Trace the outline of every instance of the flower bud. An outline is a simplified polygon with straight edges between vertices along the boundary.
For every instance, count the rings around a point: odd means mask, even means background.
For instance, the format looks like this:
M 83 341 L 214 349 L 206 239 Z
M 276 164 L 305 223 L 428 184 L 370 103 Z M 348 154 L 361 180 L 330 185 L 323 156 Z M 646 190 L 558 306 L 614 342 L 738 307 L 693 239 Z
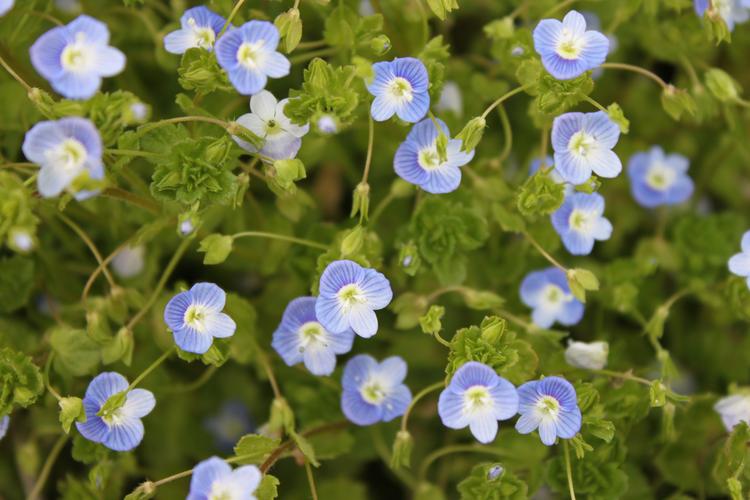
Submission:
M 376 55 L 383 55 L 389 51 L 391 47 L 391 43 L 389 38 L 385 35 L 381 34 L 381 35 L 374 37 L 370 42 L 370 47 Z
M 577 368 L 591 370 L 599 370 L 606 367 L 609 349 L 608 343 L 604 341 L 597 341 L 589 343 L 576 341 L 569 341 L 567 349 L 565 351 L 565 359 L 568 364 Z
M 456 137 L 456 139 L 459 139 L 463 142 L 461 150 L 465 152 L 469 152 L 476 148 L 483 136 L 486 125 L 486 121 L 482 116 L 472 118 Z
M 360 222 L 368 220 L 369 210 L 369 200 L 370 188 L 367 182 L 360 182 L 355 189 L 353 195 L 353 202 L 350 217 L 355 217 L 358 213 L 360 217 Z
M 731 102 L 736 100 L 739 96 L 739 85 L 729 74 L 722 70 L 717 68 L 712 68 L 706 72 L 705 76 L 706 84 L 712 95 L 722 102 Z
M 401 467 L 410 467 L 410 460 L 413 447 L 413 439 L 411 435 L 408 431 L 399 431 L 397 434 L 393 445 L 391 461 L 391 466 L 393 469 L 397 469 Z

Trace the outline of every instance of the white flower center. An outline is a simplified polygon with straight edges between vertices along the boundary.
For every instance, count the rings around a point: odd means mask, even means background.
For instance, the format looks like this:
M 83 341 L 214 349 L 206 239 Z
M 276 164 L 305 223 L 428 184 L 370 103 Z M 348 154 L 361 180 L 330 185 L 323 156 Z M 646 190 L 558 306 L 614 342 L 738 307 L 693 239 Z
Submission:
M 734 12 L 734 0 L 712 0 L 710 5 L 719 15 L 721 17 L 725 20 L 732 19 Z
M 583 37 L 577 35 L 567 28 L 563 28 L 557 40 L 555 51 L 561 58 L 568 60 L 574 60 L 579 57 L 584 47 L 584 41 Z
M 265 122 L 265 137 L 269 138 L 275 135 L 277 135 L 285 131 L 278 121 L 274 119 L 271 119 Z
M 578 209 L 574 209 L 571 213 L 568 221 L 570 228 L 576 231 L 587 234 L 591 232 L 595 220 L 594 213 L 589 212 Z
M 425 148 L 419 151 L 418 158 L 418 163 L 423 169 L 428 171 L 433 170 L 439 168 L 441 164 L 439 156 L 437 149 L 434 144 L 433 145 Z
M 119 425 L 124 421 L 124 417 L 122 413 L 122 408 L 118 408 L 113 411 L 109 412 L 101 417 L 104 422 L 109 426 L 115 426 Z
M 326 338 L 326 331 L 321 324 L 316 321 L 309 321 L 300 326 L 297 332 L 300 342 L 300 352 L 303 352 L 307 347 L 320 345 L 325 346 L 327 345 Z
M 646 175 L 646 182 L 649 187 L 658 191 L 664 191 L 670 188 L 676 180 L 677 176 L 675 170 L 660 162 L 657 162 L 651 165 Z
M 237 52 L 237 61 L 243 66 L 249 69 L 256 69 L 261 64 L 265 54 L 263 48 L 265 44 L 265 41 L 261 40 L 256 42 L 245 42 L 240 45 Z
M 80 170 L 86 162 L 88 154 L 83 144 L 76 139 L 69 137 L 47 152 L 47 157 L 50 164 L 57 168 L 61 168 L 67 172 L 74 172 Z
M 413 99 L 413 89 L 411 83 L 407 80 L 401 77 L 396 77 L 388 84 L 387 91 L 393 100 L 400 104 L 411 102 Z
M 563 289 L 556 285 L 548 283 L 542 291 L 541 296 L 541 306 L 545 309 L 559 309 L 564 303 L 569 302 L 571 298 Z
M 366 302 L 366 298 L 363 292 L 357 284 L 348 284 L 340 289 L 336 296 L 345 308 L 350 308 L 356 305 L 361 304 Z
M 381 404 L 387 395 L 384 385 L 375 379 L 370 379 L 360 387 L 360 393 L 363 399 L 370 404 L 377 405 Z
M 464 393 L 464 402 L 463 406 L 464 412 L 471 413 L 478 413 L 487 410 L 492 404 L 492 399 L 489 391 L 486 386 L 476 385 L 468 388 Z
M 560 406 L 559 401 L 555 398 L 549 395 L 545 395 L 538 400 L 536 404 L 536 411 L 544 418 L 550 418 L 556 420 L 559 414 L 560 410 Z
M 237 493 L 236 489 L 232 488 L 230 484 L 227 484 L 220 479 L 217 479 L 211 485 L 211 489 L 208 496 L 208 500 L 233 500 L 243 498 L 242 492 Z M 249 494 L 251 492 L 245 492 Z
M 61 53 L 60 58 L 61 65 L 67 72 L 78 73 L 84 73 L 92 69 L 94 61 L 94 55 L 91 45 L 86 43 L 86 35 L 83 33 L 76 33 L 74 42 L 68 44 Z
M 209 27 L 199 27 L 194 18 L 189 18 L 188 24 L 192 30 L 196 46 L 202 48 L 207 49 L 212 47 L 215 41 L 216 35 L 213 29 Z
M 571 136 L 568 145 L 569 152 L 575 156 L 581 158 L 586 158 L 596 145 L 596 139 L 593 135 L 581 130 Z
M 211 312 L 209 310 L 205 305 L 199 304 L 193 304 L 186 309 L 183 320 L 185 324 L 195 329 L 200 333 L 204 333 L 207 328 L 206 321 Z

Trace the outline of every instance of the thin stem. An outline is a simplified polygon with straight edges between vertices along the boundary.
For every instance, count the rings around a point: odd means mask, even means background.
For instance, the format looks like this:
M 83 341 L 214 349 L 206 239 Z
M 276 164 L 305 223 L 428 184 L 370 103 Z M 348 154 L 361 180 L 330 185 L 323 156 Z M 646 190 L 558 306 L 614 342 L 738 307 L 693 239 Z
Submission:
M 28 498 L 30 500 L 37 500 L 40 496 L 46 482 L 49 476 L 55 462 L 66 443 L 69 436 L 66 434 L 62 434 L 58 439 L 49 453 L 41 471 Z
M 625 63 L 620 63 L 606 62 L 608 63 L 603 63 L 600 67 L 604 69 L 619 69 L 633 72 L 638 73 L 647 77 L 651 79 L 660 85 L 663 89 L 667 89 L 670 86 L 664 80 L 654 73 L 644 68 L 637 66 Z
M 296 64 L 301 63 L 316 57 L 321 57 L 333 55 L 339 52 L 337 48 L 330 47 L 314 51 L 303 53 L 293 57 L 290 57 L 289 60 L 291 64 Z
M 561 264 L 545 250 L 541 246 L 526 230 L 523 233 L 527 240 L 536 248 L 538 252 L 548 260 L 551 264 L 567 273 L 567 268 Z
M 17 73 L 13 69 L 5 60 L 1 55 L 0 58 L 0 65 L 20 84 L 24 87 L 28 94 L 33 88 Z
M 82 239 L 96 259 L 101 267 L 103 261 L 100 253 L 92 241 L 82 228 L 64 214 L 61 213 L 57 215 Z M 117 286 L 112 275 L 106 267 L 103 267 L 102 270 L 111 288 L 116 288 Z
M 444 346 L 450 349 L 451 347 L 451 343 L 443 338 L 440 334 L 439 332 L 433 332 L 433 336 L 435 339 L 437 341 Z
M 58 26 L 63 26 L 64 24 L 63 22 L 51 15 L 44 12 L 37 11 L 33 10 L 27 10 L 23 13 L 46 20 Z
M 194 116 L 188 116 L 171 118 L 162 120 L 145 125 L 137 129 L 136 134 L 139 137 L 150 131 L 163 126 L 171 124 L 189 122 L 204 122 L 214 124 L 223 128 L 226 130 L 228 126 L 228 123 L 222 120 L 210 117 L 196 115 Z
M 233 9 L 228 16 L 224 25 L 219 33 L 216 38 L 218 39 L 227 29 L 230 25 L 232 20 L 238 12 L 246 0 L 238 0 Z
M 569 490 L 571 500 L 575 500 L 576 498 L 574 488 L 569 452 L 569 446 L 567 440 L 564 440 L 563 443 L 564 453 L 566 465 L 566 471 Z
M 244 237 L 258 237 L 283 241 L 302 245 L 322 250 L 327 250 L 328 246 L 327 245 L 310 240 L 274 233 L 255 231 L 245 231 L 232 235 L 233 240 Z
M 133 150 L 121 149 L 105 149 L 104 152 L 108 154 L 124 156 L 150 157 L 157 157 L 161 156 L 160 154 L 146 151 Z
M 500 164 L 508 158 L 512 150 L 513 139 L 513 135 L 511 126 L 505 107 L 501 105 L 497 107 L 503 129 L 504 135 L 504 144 L 503 149 L 498 160 Z
M 550 128 L 549 125 L 545 125 L 541 130 L 540 149 L 540 168 L 545 167 L 545 159 L 547 155 Z
M 606 113 L 608 112 L 606 108 L 588 95 L 581 93 L 578 95 L 588 102 L 601 111 L 605 112 Z
M 318 496 L 310 462 L 306 460 L 305 465 L 306 474 L 311 494 L 313 500 L 318 500 Z
M 407 432 L 408 428 L 408 420 L 411 412 L 415 406 L 418 401 L 428 394 L 441 388 L 445 387 L 445 383 L 441 380 L 423 389 L 413 398 L 402 417 L 401 422 L 401 431 Z
M 387 207 L 396 197 L 390 191 L 387 196 L 382 199 L 375 208 L 372 215 L 370 217 L 370 225 L 374 225 L 379 218 Z
M 314 49 L 324 47 L 328 44 L 325 40 L 316 40 L 314 41 L 300 42 L 297 46 L 297 48 L 302 49 Z
M 426 297 L 427 303 L 432 303 L 436 299 L 442 295 L 453 292 L 464 293 L 467 289 L 466 287 L 458 285 L 448 286 L 442 287 L 434 291 Z
M 367 184 L 370 170 L 373 151 L 374 141 L 374 122 L 371 115 L 368 115 L 369 119 L 368 132 L 368 146 L 365 165 L 363 174 L 361 182 L 363 184 Z
M 87 281 L 82 292 L 81 300 L 85 301 L 87 298 L 91 288 L 95 282 L 98 276 L 122 249 L 126 247 L 130 240 L 127 240 L 120 245 L 105 258 L 93 272 L 92 272 Z
M 507 453 L 497 449 L 475 445 L 450 445 L 437 450 L 426 457 L 421 464 L 419 472 L 419 478 L 423 480 L 431 464 L 440 458 L 455 453 L 480 453 L 493 455 L 502 457 L 506 457 Z
M 137 387 L 139 383 L 143 380 L 154 370 L 159 366 L 176 351 L 176 347 L 167 350 L 149 366 L 137 377 L 132 381 L 127 390 L 129 391 Z
M 49 355 L 45 364 L 44 373 L 44 382 L 47 389 L 58 401 L 62 399 L 62 396 L 51 386 L 49 375 L 51 366 L 55 353 L 54 351 L 51 351 Z
M 571 5 L 578 0 L 566 0 L 559 3 L 542 14 L 541 18 L 543 19 L 549 17 L 556 12 L 565 8 Z
M 161 206 L 157 202 L 122 189 L 118 187 L 109 187 L 102 190 L 102 195 L 110 198 L 122 200 L 133 205 L 146 210 L 154 214 L 161 214 Z
M 258 468 L 265 474 L 282 456 L 285 451 L 296 447 L 296 443 L 290 439 L 278 446 Z M 337 430 L 348 425 L 348 421 L 338 421 L 340 422 L 327 423 L 310 429 L 301 433 L 302 437 L 307 437 L 331 431 Z
M 602 369 L 596 370 L 591 370 L 592 373 L 606 376 L 623 380 L 627 380 L 636 382 L 647 386 L 651 385 L 652 381 L 641 377 L 636 376 L 631 373 L 625 372 L 617 372 L 612 370 Z
M 283 396 L 274 373 L 272 366 L 270 362 L 265 353 L 260 353 L 259 358 L 261 364 L 268 378 L 273 392 L 276 399 L 283 399 Z
M 201 387 L 211 379 L 218 369 L 215 365 L 211 365 L 193 382 L 180 386 L 168 388 L 165 392 L 169 394 L 174 394 L 191 392 Z
M 488 115 L 493 110 L 503 102 L 513 96 L 525 90 L 525 86 L 520 86 L 508 92 L 497 99 L 485 109 L 481 116 L 484 120 Z
M 495 311 L 501 316 L 505 317 L 510 321 L 525 329 L 528 332 L 536 332 L 539 328 L 535 325 L 508 311 L 503 309 L 499 309 Z
M 301 0 L 295 0 L 293 5 L 293 9 L 298 9 Z

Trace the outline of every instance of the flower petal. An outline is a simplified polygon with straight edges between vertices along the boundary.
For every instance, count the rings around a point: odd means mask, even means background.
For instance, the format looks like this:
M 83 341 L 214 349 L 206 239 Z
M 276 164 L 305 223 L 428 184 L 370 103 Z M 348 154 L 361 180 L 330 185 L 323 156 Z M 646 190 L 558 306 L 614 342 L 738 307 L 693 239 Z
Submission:
M 187 352 L 198 354 L 204 354 L 211 346 L 213 342 L 213 337 L 207 333 L 201 333 L 193 328 L 187 326 L 173 331 L 174 340 L 178 347 Z
M 190 486 L 189 500 L 197 499 L 205 500 L 209 496 L 214 481 L 229 476 L 232 471 L 230 465 L 218 457 L 212 457 L 199 463 L 193 470 Z
M 487 387 L 494 387 L 498 382 L 500 378 L 492 368 L 482 363 L 474 361 L 470 361 L 462 365 L 454 374 L 448 387 L 455 392 L 460 393 L 470 388 L 470 387 L 479 385 Z
M 486 444 L 494 441 L 499 427 L 498 422 L 490 413 L 481 413 L 470 420 L 470 431 L 479 442 Z
M 278 102 L 275 96 L 270 92 L 266 90 L 262 90 L 250 98 L 250 106 L 251 112 L 263 121 L 275 120 L 276 116 L 276 107 Z M 262 137 L 265 137 L 265 126 L 260 130 L 249 129 L 254 133 Z
M 358 335 L 364 338 L 369 338 L 375 335 L 378 329 L 378 321 L 375 313 L 368 304 L 356 304 L 351 307 L 347 315 L 350 327 Z
M 142 418 L 149 414 L 155 406 L 156 402 L 153 393 L 145 389 L 135 388 L 128 392 L 127 395 L 126 400 L 122 408 L 123 414 L 135 418 Z
M 226 292 L 217 285 L 212 283 L 202 282 L 192 286 L 190 293 L 192 300 L 192 304 L 202 305 L 213 311 L 222 311 L 226 302 Z
M 144 436 L 144 428 L 140 419 L 136 418 L 126 418 L 119 423 L 110 427 L 110 431 L 102 442 L 103 445 L 115 451 L 128 451 L 133 449 L 139 445 Z
M 231 317 L 224 313 L 216 313 L 214 314 L 206 315 L 205 319 L 206 331 L 207 333 L 216 338 L 225 338 L 233 336 L 236 330 L 236 323 Z
M 360 386 L 369 376 L 373 372 L 377 370 L 378 364 L 372 356 L 361 354 L 353 357 L 349 360 L 345 366 L 342 378 L 342 388 L 347 389 L 358 390 Z
M 381 420 L 383 413 L 383 407 L 370 404 L 364 400 L 358 390 L 345 389 L 342 393 L 341 406 L 342 411 L 348 420 L 357 425 L 364 426 L 371 425 Z
M 395 387 L 386 397 L 382 404 L 384 411 L 383 409 L 382 421 L 387 422 L 403 415 L 412 400 L 412 395 L 410 389 L 405 385 L 402 384 Z

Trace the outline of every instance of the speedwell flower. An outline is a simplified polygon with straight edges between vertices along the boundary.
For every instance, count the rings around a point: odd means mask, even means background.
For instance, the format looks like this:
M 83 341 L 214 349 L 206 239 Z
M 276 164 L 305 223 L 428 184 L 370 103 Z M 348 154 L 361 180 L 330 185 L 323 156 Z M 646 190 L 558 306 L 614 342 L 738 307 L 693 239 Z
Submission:
M 217 37 L 221 31 L 226 21 L 224 18 L 203 6 L 186 9 L 180 20 L 181 28 L 166 35 L 164 39 L 164 46 L 167 52 L 175 54 L 182 54 L 191 48 L 202 48 L 208 50 L 212 50 Z
M 623 168 L 619 158 L 611 149 L 617 144 L 621 129 L 602 111 L 591 113 L 569 112 L 554 118 L 551 136 L 551 140 L 554 151 L 554 161 L 556 168 L 565 181 L 575 184 L 580 184 L 584 182 L 591 176 L 592 172 L 601 177 L 610 178 L 616 177 Z
M 527 382 L 518 388 L 520 417 L 516 424 L 516 430 L 522 434 L 527 434 L 538 428 L 541 440 L 545 445 L 549 446 L 555 443 L 556 438 L 569 439 L 574 437 L 581 427 L 582 416 L 578 406 L 575 388 L 566 380 L 560 377 L 553 376 L 537 381 Z
M 284 112 L 289 99 L 278 101 L 269 91 L 263 90 L 251 97 L 250 102 L 251 112 L 238 117 L 237 122 L 265 141 L 260 152 L 251 144 L 235 136 L 232 137 L 238 145 L 247 151 L 253 153 L 257 152 L 274 160 L 290 159 L 295 157 L 301 146 L 301 139 L 309 130 L 309 125 L 300 126 L 291 122 Z
M 745 422 L 750 424 L 750 393 L 745 392 L 731 395 L 720 399 L 714 406 L 714 410 L 719 414 L 726 429 L 731 432 L 733 428 L 741 422 Z
M 736 275 L 747 278 L 747 284 L 750 288 L 750 231 L 746 231 L 741 240 L 741 252 L 732 256 L 728 262 L 729 271 Z
M 603 341 L 597 341 L 589 343 L 570 340 L 564 354 L 566 362 L 570 365 L 577 368 L 591 370 L 599 370 L 606 367 L 609 350 L 609 346 L 607 342 Z
M 78 117 L 67 117 L 59 120 L 39 122 L 26 133 L 22 149 L 27 159 L 41 166 L 37 183 L 38 192 L 44 197 L 53 197 L 59 195 L 64 189 L 69 188 L 76 179 L 86 177 L 99 180 L 105 176 L 102 160 L 102 142 L 98 131 L 90 120 Z
M 746 22 L 750 17 L 750 0 L 694 0 L 694 9 L 698 16 L 703 17 L 706 12 L 710 8 L 723 19 L 730 31 L 734 29 L 735 24 L 740 24 Z
M 364 268 L 355 262 L 348 260 L 338 260 L 329 264 L 321 275 L 319 287 L 319 296 L 315 305 L 316 318 L 328 332 L 342 332 L 350 328 L 361 337 L 368 338 L 376 334 L 378 327 L 378 320 L 374 311 L 385 308 L 390 302 L 393 295 L 389 280 L 383 274 L 372 269 Z
M 190 290 L 182 292 L 174 296 L 167 304 L 164 311 L 164 320 L 168 327 L 172 330 L 175 342 L 182 350 L 193 353 L 204 354 L 211 346 L 214 338 L 225 338 L 234 335 L 236 329 L 236 325 L 233 319 L 223 312 L 226 300 L 226 294 L 220 287 L 212 283 L 197 283 Z
M 404 414 L 412 398 L 410 390 L 403 382 L 407 373 L 407 366 L 404 360 L 397 356 L 389 357 L 379 363 L 372 357 L 368 355 L 357 355 L 349 360 L 345 366 L 342 378 L 342 390 L 341 408 L 347 419 L 356 424 L 362 426 L 371 425 L 380 421 L 387 422 Z
M 128 451 L 133 449 L 142 441 L 144 434 L 144 428 L 141 419 L 150 413 L 155 405 L 155 398 L 150 391 L 138 388 L 128 391 L 123 405 L 107 414 L 99 415 L 100 411 L 110 397 L 127 390 L 129 386 L 127 379 L 119 373 L 113 372 L 105 372 L 98 375 L 90 382 L 83 399 L 83 403 L 86 419 L 83 423 L 77 422 L 76 427 L 83 437 L 93 442 L 100 443 L 109 448 L 116 451 Z
M 317 319 L 315 311 L 316 297 L 301 297 L 293 300 L 287 305 L 280 324 L 273 335 L 272 346 L 289 366 L 302 362 L 313 375 L 329 375 L 335 370 L 337 354 L 345 354 L 351 350 L 355 334 L 349 327 L 341 332 L 331 332 L 325 329 Z
M 533 309 L 532 316 L 533 323 L 542 328 L 549 328 L 556 321 L 566 326 L 574 325 L 581 320 L 585 306 L 572 295 L 565 272 L 555 267 L 550 267 L 545 269 L 529 273 L 524 279 L 520 288 L 520 294 L 522 302 Z
M 589 70 L 596 68 L 604 62 L 609 49 L 609 41 L 607 37 L 596 31 L 586 31 L 586 22 L 583 16 L 573 9 L 565 15 L 562 22 L 555 19 L 545 19 L 540 21 L 534 30 L 533 35 L 535 51 L 541 56 L 544 67 L 551 75 L 560 80 L 566 80 L 574 78 Z
M 253 95 L 265 88 L 268 78 L 280 78 L 289 74 L 290 68 L 290 63 L 288 59 L 276 50 L 280 39 L 279 31 L 272 23 L 265 21 L 252 20 L 237 28 L 232 28 L 220 37 L 215 46 L 215 52 L 219 65 L 226 71 L 231 82 L 240 94 L 247 95 Z
M 461 167 L 471 161 L 474 155 L 474 151 L 466 153 L 461 150 L 463 142 L 459 139 L 450 139 L 450 133 L 446 124 L 441 120 L 437 120 L 443 132 L 448 138 L 445 161 L 441 161 L 436 145 L 439 134 L 438 130 L 433 120 L 428 118 L 415 125 L 397 150 L 394 159 L 394 168 L 396 173 L 405 180 L 420 187 L 427 192 L 435 194 L 447 193 L 457 189 L 461 181 Z
M 498 421 L 512 418 L 518 411 L 519 398 L 515 387 L 507 380 L 497 375 L 493 369 L 482 363 L 472 361 L 464 364 L 454 374 L 449 385 L 439 395 L 438 412 L 444 425 L 453 429 L 461 429 L 469 426 L 472 434 L 480 443 L 489 443 L 494 440 L 498 431 Z
M 561 238 L 566 249 L 573 255 L 588 255 L 592 251 L 595 240 L 606 240 L 610 238 L 613 229 L 609 220 L 603 217 L 605 202 L 603 197 L 597 193 L 586 194 L 588 193 L 577 192 L 566 197 L 561 207 L 554 212 L 551 216 L 552 225 Z
M 5 436 L 7 432 L 9 427 L 10 419 L 8 415 L 6 415 L 1 418 L 0 419 L 0 441 Z
M 13 8 L 14 4 L 14 0 L 0 0 L 0 16 L 4 15 Z
M 124 69 L 126 60 L 122 52 L 108 45 L 110 32 L 104 23 L 85 15 L 81 15 L 67 25 L 53 28 L 37 39 L 30 49 L 31 62 L 39 74 L 49 81 L 55 91 L 70 99 L 87 99 L 94 95 L 101 85 L 102 78 L 116 75 Z
M 665 154 L 662 148 L 654 145 L 648 152 L 638 152 L 631 157 L 628 163 L 628 174 L 630 179 L 632 195 L 640 205 L 650 208 L 662 205 L 674 205 L 685 201 L 691 196 L 694 187 L 693 182 L 687 174 L 689 160 L 684 156 L 677 154 Z
M 212 500 L 216 499 L 227 500 L 255 500 L 257 496 L 253 494 L 261 483 L 262 475 L 258 467 L 254 465 L 245 465 L 233 470 L 227 462 L 215 456 L 198 463 L 193 471 L 187 500 Z
M 424 65 L 419 59 L 407 57 L 405 58 L 397 58 L 390 62 L 380 62 L 373 64 L 374 77 L 371 83 L 367 85 L 368 91 L 375 97 L 371 107 L 372 118 L 377 121 L 386 121 L 395 114 L 404 121 L 415 123 L 422 119 L 429 109 L 430 99 L 428 91 L 429 83 L 428 73 Z

